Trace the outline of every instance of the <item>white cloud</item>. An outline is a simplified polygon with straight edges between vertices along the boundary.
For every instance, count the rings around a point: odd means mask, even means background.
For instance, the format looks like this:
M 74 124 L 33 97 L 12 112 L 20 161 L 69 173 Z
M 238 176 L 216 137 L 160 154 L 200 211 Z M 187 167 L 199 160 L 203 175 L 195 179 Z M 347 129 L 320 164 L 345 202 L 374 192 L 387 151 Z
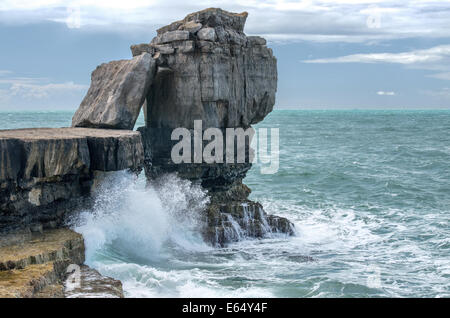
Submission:
M 302 61 L 306 63 L 391 63 L 406 64 L 429 63 L 433 63 L 441 61 L 450 57 L 450 45 L 443 45 L 421 50 L 416 50 L 408 52 L 392 53 L 381 53 L 359 54 L 355 54 L 332 58 L 308 60 Z
M 421 93 L 434 97 L 447 100 L 448 99 L 450 99 L 450 88 L 446 87 L 442 88 L 434 90 L 425 90 L 421 91 Z
M 428 75 L 428 77 L 444 80 L 450 80 L 450 72 L 441 72 L 443 73 L 439 73 Z
M 13 96 L 19 96 L 29 98 L 46 98 L 54 94 L 81 91 L 88 89 L 86 85 L 75 84 L 74 82 L 67 82 L 63 83 L 36 84 L 20 83 L 16 83 L 10 86 L 10 94 Z
M 380 53 L 358 54 L 329 58 L 307 60 L 301 61 L 305 63 L 317 63 L 321 64 L 328 63 L 389 63 L 405 65 L 410 68 L 420 69 L 434 71 L 438 71 L 438 73 L 426 75 L 430 77 L 443 80 L 450 80 L 450 45 L 440 45 L 427 49 L 415 50 L 407 52 L 391 53 Z
M 47 79 L 43 78 L 13 77 L 5 78 L 4 75 L 12 74 L 12 72 L 0 72 L 0 94 L 3 100 L 15 97 L 18 97 L 28 99 L 41 99 L 48 98 L 56 94 L 63 94 L 84 91 L 88 88 L 87 85 L 77 84 L 73 82 L 56 83 L 52 83 Z
M 395 92 L 391 91 L 379 91 L 378 90 L 377 95 L 388 96 L 395 96 L 396 94 Z
M 3 0 L 0 4 L 0 20 L 4 23 L 26 23 L 44 21 L 54 21 L 65 23 L 70 27 L 90 27 L 94 26 L 116 30 L 139 27 L 143 30 L 149 30 L 182 18 L 189 13 L 209 7 L 217 7 L 236 12 L 246 11 L 250 13 L 245 31 L 250 34 L 260 34 L 271 40 L 293 41 L 302 40 L 324 42 L 362 42 L 415 37 L 437 38 L 450 37 L 450 29 L 447 24 L 450 19 L 450 0 L 437 1 L 423 0 L 394 1 L 390 0 L 367 1 L 345 0 L 307 0 L 303 1 L 283 0 L 226 0 L 189 2 L 178 0 L 174 1 L 160 0 L 98 0 L 94 2 L 86 0 Z
M 88 85 L 78 84 L 71 81 L 61 82 L 55 82 L 47 78 L 27 77 L 15 77 L 13 72 L 0 72 L 0 110 L 27 109 L 76 109 L 87 90 Z

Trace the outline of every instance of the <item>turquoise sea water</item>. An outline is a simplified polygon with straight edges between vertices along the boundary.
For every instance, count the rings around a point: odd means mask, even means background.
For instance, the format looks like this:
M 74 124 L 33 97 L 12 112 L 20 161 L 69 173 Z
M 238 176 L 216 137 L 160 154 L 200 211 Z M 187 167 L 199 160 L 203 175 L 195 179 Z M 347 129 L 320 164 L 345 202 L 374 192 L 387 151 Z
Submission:
M 191 206 L 184 204 L 193 198 L 200 203 L 202 195 L 198 189 L 175 179 L 168 179 L 164 188 L 158 192 L 144 188 L 142 177 L 135 183 L 122 173 L 114 177 L 99 196 L 95 211 L 86 211 L 86 215 L 94 213 L 98 218 L 86 216 L 76 229 L 85 235 L 88 251 L 88 263 L 106 274 L 122 280 L 128 296 L 158 297 L 162 296 L 201 297 L 392 297 L 450 297 L 450 111 L 291 111 L 279 110 L 272 113 L 256 127 L 280 128 L 280 170 L 274 175 L 262 175 L 257 163 L 244 181 L 253 191 L 250 198 L 262 202 L 267 212 L 287 217 L 296 224 L 297 237 L 272 237 L 262 240 L 246 240 L 222 249 L 210 248 L 202 242 L 188 218 L 180 218 L 176 211 L 182 210 L 188 214 Z M 1 112 L 0 129 L 28 127 L 60 127 L 70 125 L 72 112 L 7 113 Z M 144 124 L 141 117 L 138 125 Z

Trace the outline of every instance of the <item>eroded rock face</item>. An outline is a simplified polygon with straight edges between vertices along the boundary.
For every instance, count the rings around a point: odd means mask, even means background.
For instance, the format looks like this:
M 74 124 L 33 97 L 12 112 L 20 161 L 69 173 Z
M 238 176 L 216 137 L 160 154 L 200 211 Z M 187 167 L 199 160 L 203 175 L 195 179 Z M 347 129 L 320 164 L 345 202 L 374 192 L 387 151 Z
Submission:
M 12 241 L 10 245 L 5 241 L 3 246 L 0 246 L 0 271 L 19 269 L 23 269 L 30 265 L 68 260 L 74 264 L 82 264 L 85 259 L 84 253 L 85 249 L 83 237 L 79 234 L 68 229 L 58 229 L 41 232 L 37 232 L 33 233 L 29 232 L 28 237 L 19 243 Z
M 147 53 L 135 57 L 131 60 L 123 60 L 106 63 L 99 66 L 93 71 L 91 78 L 91 85 L 79 108 L 73 117 L 72 122 L 73 127 L 107 128 L 132 130 L 137 119 L 145 98 L 148 89 L 151 84 L 155 70 L 155 62 L 151 55 Z
M 250 191 L 242 182 L 251 166 L 247 156 L 251 150 L 248 143 L 246 147 L 246 162 L 198 163 L 173 163 L 171 156 L 171 149 L 178 141 L 171 140 L 172 129 L 180 127 L 187 128 L 193 137 L 194 120 L 201 120 L 203 130 L 210 127 L 220 128 L 224 137 L 226 128 L 247 128 L 263 119 L 273 109 L 277 84 L 276 60 L 263 38 L 254 36 L 248 37 L 243 33 L 247 13 L 235 14 L 219 9 L 208 9 L 188 15 L 185 19 L 173 23 L 158 30 L 156 36 L 151 43 L 132 46 L 133 56 L 151 51 L 158 64 L 155 78 L 149 91 L 144 109 L 146 116 L 146 126 L 138 129 L 142 133 L 145 154 L 144 165 L 147 178 L 151 180 L 165 173 L 176 173 L 178 176 L 200 184 L 209 193 L 210 203 L 204 214 L 205 225 L 203 229 L 204 239 L 214 245 L 223 246 L 230 242 L 249 237 L 263 237 L 276 233 L 294 234 L 293 224 L 286 219 L 266 214 L 261 205 L 248 199 Z
M 43 292 L 45 297 L 62 297 L 62 281 L 66 274 L 66 269 L 69 264 L 81 265 L 84 261 L 85 257 L 85 250 L 84 241 L 81 235 L 68 229 L 58 229 L 36 233 L 31 233 L 20 243 L 13 241 L 0 247 L 0 298 L 6 297 L 21 298 L 40 297 L 37 295 Z M 4 243 L 8 243 L 5 239 Z
M 270 237 L 275 234 L 294 235 L 295 233 L 294 226 L 288 219 L 274 215 L 268 215 L 264 210 L 260 203 L 251 201 L 246 197 L 239 198 L 234 196 L 227 196 L 228 200 L 222 200 L 223 193 L 213 192 L 211 196 L 212 200 L 206 212 L 208 223 L 205 229 L 204 236 L 207 242 L 219 246 L 225 246 L 229 243 L 243 240 L 247 238 L 261 238 Z M 237 188 L 243 185 L 236 184 Z
M 247 37 L 243 32 L 247 13 L 237 14 L 218 9 L 207 9 L 202 11 L 188 15 L 184 20 L 175 22 L 158 30 L 158 34 L 151 43 L 132 46 L 133 56 L 151 51 L 157 61 L 159 71 L 147 95 L 146 115 L 147 127 L 157 128 L 164 127 L 174 128 L 178 127 L 193 128 L 194 120 L 201 119 L 205 128 L 210 127 L 247 127 L 262 120 L 273 108 L 277 86 L 277 72 L 276 61 L 271 49 L 267 48 L 265 40 L 259 37 Z
M 186 16 L 183 20 L 174 22 L 157 30 L 158 35 L 168 32 L 186 28 L 185 26 L 193 22 L 196 23 L 200 23 L 203 25 L 207 24 L 213 27 L 221 27 L 230 29 L 234 30 L 238 32 L 243 32 L 245 23 L 247 18 L 248 14 L 247 12 L 240 13 L 236 13 L 228 12 L 219 8 L 209 8 L 204 10 L 192 13 Z
M 40 225 L 49 228 L 55 227 L 62 224 L 65 215 L 88 204 L 90 191 L 95 179 L 95 171 L 115 171 L 129 169 L 136 172 L 141 171 L 143 164 L 143 148 L 140 133 L 132 131 L 79 128 L 38 128 L 40 129 L 0 130 L 0 233 L 7 232 L 28 226 Z

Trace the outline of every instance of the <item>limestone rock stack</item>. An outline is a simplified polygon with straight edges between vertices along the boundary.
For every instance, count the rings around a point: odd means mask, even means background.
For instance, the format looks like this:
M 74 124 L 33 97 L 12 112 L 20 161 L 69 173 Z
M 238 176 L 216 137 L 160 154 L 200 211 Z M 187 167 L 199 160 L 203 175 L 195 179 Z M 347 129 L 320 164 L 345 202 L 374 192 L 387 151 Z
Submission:
M 182 20 L 170 24 L 157 30 L 157 35 L 150 43 L 130 46 L 134 57 L 150 53 L 157 63 L 156 74 L 149 89 L 144 106 L 146 126 L 138 129 L 142 133 L 145 155 L 144 166 L 149 182 L 164 173 L 176 173 L 181 177 L 201 184 L 209 193 L 212 202 L 205 213 L 204 237 L 213 244 L 221 245 L 247 237 L 262 237 L 271 232 L 293 234 L 293 226 L 287 219 L 267 215 L 260 204 L 249 200 L 250 189 L 241 183 L 251 166 L 251 162 L 237 163 L 184 163 L 174 164 L 171 158 L 171 150 L 176 142 L 170 139 L 173 129 L 181 127 L 193 130 L 195 120 L 202 120 L 202 130 L 212 127 L 221 129 L 225 135 L 225 128 L 241 128 L 246 129 L 262 120 L 273 109 L 277 84 L 277 65 L 271 49 L 266 46 L 266 40 L 256 36 L 247 36 L 243 33 L 247 12 L 237 14 L 213 8 L 190 14 Z M 243 231 L 236 231 L 234 225 L 236 221 Z M 247 154 L 252 150 L 247 146 Z
M 146 114 L 147 127 L 158 128 L 174 128 L 178 127 L 193 128 L 194 119 L 202 119 L 204 128 L 211 127 L 223 128 L 228 127 L 247 127 L 260 121 L 271 111 L 274 105 L 277 85 L 277 74 L 276 59 L 263 38 L 254 36 L 248 37 L 243 33 L 247 13 L 235 14 L 219 9 L 208 9 L 188 15 L 184 20 L 175 22 L 158 30 L 157 35 L 149 44 L 143 44 L 131 47 L 134 56 L 147 52 L 152 53 L 158 64 L 157 75 L 147 95 Z
M 232 13 L 220 9 L 212 8 L 190 14 L 183 19 L 160 28 L 151 42 L 131 46 L 132 59 L 115 61 L 98 66 L 91 75 L 91 85 L 72 121 L 73 128 L 51 129 L 29 129 L 10 131 L 0 131 L 0 233 L 22 228 L 52 228 L 61 226 L 65 215 L 88 204 L 96 173 L 128 169 L 139 172 L 144 166 L 147 179 L 151 182 L 165 173 L 176 173 L 181 177 L 200 184 L 208 192 L 211 202 L 201 219 L 205 222 L 202 229 L 205 239 L 218 246 L 247 237 L 261 237 L 274 232 L 293 234 L 293 226 L 287 219 L 266 214 L 261 205 L 248 199 L 250 191 L 242 182 L 252 165 L 249 159 L 252 150 L 248 142 L 244 147 L 246 162 L 237 161 L 180 163 L 172 162 L 171 151 L 176 141 L 172 140 L 171 134 L 175 128 L 195 129 L 194 121 L 201 121 L 202 133 L 208 128 L 216 128 L 225 134 L 226 129 L 233 128 L 247 129 L 259 122 L 273 109 L 277 87 L 277 62 L 264 38 L 244 35 L 247 13 Z M 143 107 L 145 116 L 145 127 L 140 127 L 138 132 L 131 131 Z M 236 231 L 236 223 L 241 229 Z

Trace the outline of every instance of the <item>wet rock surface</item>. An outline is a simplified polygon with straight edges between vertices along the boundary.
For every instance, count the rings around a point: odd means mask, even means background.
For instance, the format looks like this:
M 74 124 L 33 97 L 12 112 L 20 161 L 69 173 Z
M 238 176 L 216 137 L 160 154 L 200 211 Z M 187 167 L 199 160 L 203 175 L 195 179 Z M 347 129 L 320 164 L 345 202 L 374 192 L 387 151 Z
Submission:
M 289 236 L 295 234 L 295 230 L 293 225 L 288 219 L 281 217 L 267 214 L 260 203 L 249 200 L 248 196 L 251 190 L 241 182 L 238 182 L 226 191 L 220 191 L 210 192 L 211 202 L 206 211 L 207 219 L 207 225 L 204 231 L 204 237 L 211 244 L 219 246 L 226 246 L 228 243 L 240 241 L 249 238 L 265 238 L 280 234 Z

